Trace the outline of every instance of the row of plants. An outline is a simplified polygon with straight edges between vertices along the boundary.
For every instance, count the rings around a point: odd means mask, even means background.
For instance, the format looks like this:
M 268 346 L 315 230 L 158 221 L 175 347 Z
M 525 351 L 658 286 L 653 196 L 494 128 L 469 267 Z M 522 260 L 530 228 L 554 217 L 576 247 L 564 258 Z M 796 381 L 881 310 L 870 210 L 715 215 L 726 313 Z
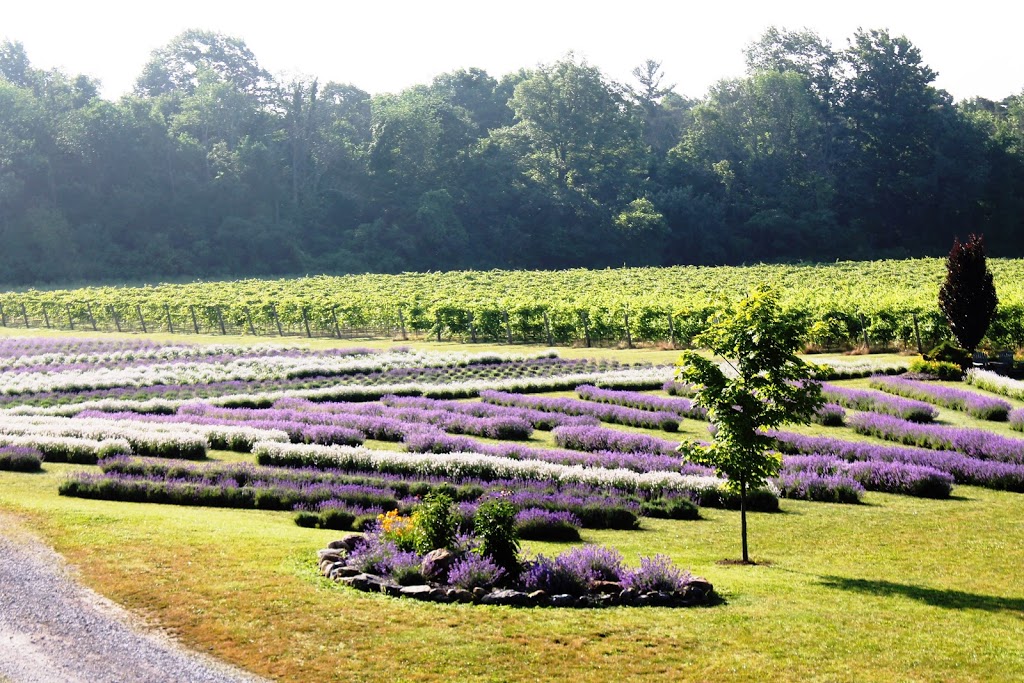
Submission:
M 872 413 L 860 413 L 850 418 L 850 426 L 858 433 L 920 447 L 957 451 L 974 457 L 1016 464 L 1024 463 L 1024 440 L 1007 437 L 992 432 L 972 428 L 917 424 L 894 417 Z
M 1024 493 L 1024 465 L 980 458 L 955 451 L 907 446 L 888 445 L 861 441 L 852 441 L 833 437 L 813 436 L 788 432 L 777 431 L 772 434 L 779 451 L 788 454 L 828 455 L 852 462 L 900 463 L 930 468 L 948 474 L 953 477 L 955 483 Z
M 994 421 L 1006 421 L 1012 406 L 1006 401 L 967 390 L 901 377 L 875 377 L 870 380 L 871 386 L 889 393 L 929 402 L 950 409 L 964 412 L 978 419 Z
M 782 293 L 782 308 L 809 321 L 808 342 L 824 347 L 858 344 L 866 332 L 871 344 L 915 346 L 919 336 L 928 349 L 950 335 L 945 319 L 938 309 L 934 294 L 944 276 L 942 259 L 919 259 L 903 261 L 712 268 L 685 267 L 543 272 L 513 271 L 429 273 L 304 278 L 289 280 L 194 283 L 137 288 L 106 287 L 75 290 L 10 292 L 0 295 L 0 305 L 13 325 L 21 315 L 62 325 L 96 323 L 109 328 L 139 316 L 180 331 L 190 331 L 195 323 L 214 331 L 224 322 L 238 330 L 261 329 L 275 335 L 278 323 L 297 331 L 308 325 L 317 330 L 334 331 L 338 326 L 447 335 L 471 339 L 508 340 L 565 344 L 587 339 L 690 342 L 705 326 L 720 299 L 738 300 L 756 283 L 771 283 Z M 1024 296 L 1020 262 L 995 259 L 989 260 L 1000 292 L 1000 304 L 988 336 L 994 346 L 1024 347 Z

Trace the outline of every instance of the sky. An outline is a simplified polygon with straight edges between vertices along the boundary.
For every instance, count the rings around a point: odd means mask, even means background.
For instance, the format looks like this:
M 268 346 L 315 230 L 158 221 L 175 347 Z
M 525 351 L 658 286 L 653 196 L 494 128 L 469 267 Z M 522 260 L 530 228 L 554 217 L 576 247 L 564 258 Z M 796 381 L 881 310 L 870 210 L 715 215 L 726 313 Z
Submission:
M 566 0 L 518 0 L 511 2 L 468 0 L 399 1 L 395 0 L 313 0 L 278 2 L 219 0 L 165 2 L 1 0 L 0 38 L 22 42 L 34 67 L 86 74 L 102 81 L 102 94 L 112 100 L 129 91 L 152 52 L 189 28 L 211 30 L 244 40 L 263 68 L 276 75 L 312 77 L 354 85 L 372 93 L 395 92 L 412 85 L 429 83 L 434 76 L 461 68 L 479 67 L 494 77 L 556 61 L 571 52 L 618 82 L 631 82 L 631 70 L 649 58 L 661 62 L 665 79 L 681 95 L 701 98 L 716 81 L 744 74 L 743 49 L 770 27 L 813 30 L 841 50 L 857 29 L 887 28 L 894 35 L 905 35 L 921 52 L 925 63 L 940 74 L 934 84 L 950 92 L 956 100 L 977 96 L 998 100 L 1024 91 L 1024 51 L 1019 49 L 1019 28 L 1024 9 L 1017 0 L 993 0 L 975 5 L 956 2 L 943 11 L 935 0 L 858 0 L 842 3 L 825 0 L 717 0 L 650 0 L 638 3 Z

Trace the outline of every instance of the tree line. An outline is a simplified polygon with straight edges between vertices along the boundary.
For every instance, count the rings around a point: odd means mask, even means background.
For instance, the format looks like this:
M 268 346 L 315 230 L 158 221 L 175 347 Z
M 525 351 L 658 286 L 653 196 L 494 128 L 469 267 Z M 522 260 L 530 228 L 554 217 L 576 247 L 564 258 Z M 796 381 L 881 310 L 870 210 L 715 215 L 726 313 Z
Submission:
M 997 102 L 976 98 L 957 102 L 932 84 L 936 76 L 911 41 L 883 30 L 858 30 L 841 50 L 812 32 L 771 29 L 746 49 L 747 74 L 717 83 L 700 99 L 687 99 L 664 82 L 660 63 L 651 59 L 634 69 L 632 83 L 617 83 L 574 55 L 496 78 L 479 69 L 458 70 L 396 93 L 372 95 L 353 85 L 306 78 L 274 79 L 240 39 L 200 30 L 187 31 L 151 54 L 131 93 L 114 102 L 102 98 L 92 77 L 35 68 L 20 42 L 0 43 L 0 282 L 6 285 L 330 273 L 509 268 L 550 268 L 862 259 L 944 254 L 955 236 L 980 231 L 996 256 L 1024 255 L 1024 92 Z

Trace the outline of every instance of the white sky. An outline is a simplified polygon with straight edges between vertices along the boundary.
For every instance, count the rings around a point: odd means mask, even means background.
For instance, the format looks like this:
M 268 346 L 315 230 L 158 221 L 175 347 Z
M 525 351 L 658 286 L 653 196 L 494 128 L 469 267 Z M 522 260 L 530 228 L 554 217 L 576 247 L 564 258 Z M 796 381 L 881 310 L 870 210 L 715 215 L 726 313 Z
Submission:
M 935 83 L 958 99 L 974 96 L 998 99 L 1024 91 L 1024 51 L 1019 48 L 1024 6 L 1019 0 L 998 0 L 974 4 L 912 0 L 762 0 L 758 1 L 648 0 L 637 4 L 596 0 L 420 0 L 318 0 L 292 1 L 178 0 L 171 2 L 99 0 L 0 0 L 0 37 L 23 42 L 33 66 L 87 74 L 102 80 L 104 96 L 114 99 L 129 90 L 151 53 L 188 28 L 212 30 L 243 39 L 263 67 L 274 74 L 301 74 L 355 85 L 372 93 L 395 91 L 458 68 L 480 67 L 494 77 L 557 60 L 571 50 L 616 81 L 631 81 L 630 71 L 649 57 L 662 62 L 666 84 L 674 83 L 679 94 L 700 98 L 716 80 L 743 75 L 743 48 L 770 26 L 813 30 L 842 49 L 857 28 L 885 28 L 908 37 L 939 76 Z

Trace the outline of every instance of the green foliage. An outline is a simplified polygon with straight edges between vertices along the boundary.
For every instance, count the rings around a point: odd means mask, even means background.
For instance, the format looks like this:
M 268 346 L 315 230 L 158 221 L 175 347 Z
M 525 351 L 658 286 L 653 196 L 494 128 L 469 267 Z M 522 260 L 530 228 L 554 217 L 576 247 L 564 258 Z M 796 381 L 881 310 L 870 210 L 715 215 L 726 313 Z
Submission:
M 421 554 L 425 554 L 435 549 L 451 548 L 454 544 L 459 521 L 454 509 L 452 498 L 445 493 L 436 492 L 426 496 L 423 502 L 415 508 L 416 529 L 415 534 L 415 550 Z
M 950 340 L 945 340 L 922 357 L 927 361 L 938 361 L 955 364 L 959 366 L 963 369 L 970 367 L 973 355 Z
M 745 506 L 747 489 L 763 487 L 768 479 L 778 474 L 782 461 L 770 451 L 774 441 L 764 432 L 789 422 L 807 423 L 823 401 L 819 384 L 805 381 L 811 369 L 796 356 L 804 329 L 801 321 L 780 311 L 777 294 L 762 284 L 747 297 L 712 320 L 696 341 L 724 359 L 730 370 L 728 374 L 716 363 L 695 352 L 684 352 L 679 362 L 678 379 L 696 386 L 695 401 L 706 409 L 715 431 L 712 443 L 707 446 L 688 444 L 685 453 L 695 462 L 711 466 L 728 479 L 728 487 L 740 494 L 743 517 L 743 561 L 748 561 L 746 537 Z
M 496 499 L 486 501 L 479 506 L 474 517 L 474 530 L 481 543 L 480 550 L 483 555 L 489 557 L 512 576 L 517 576 L 519 569 L 519 540 L 516 528 L 516 507 L 508 501 Z
M 941 380 L 952 381 L 958 381 L 963 378 L 964 370 L 958 363 L 934 360 L 927 360 L 923 359 L 914 359 L 909 366 L 909 371 L 915 373 L 920 373 L 934 376 Z

